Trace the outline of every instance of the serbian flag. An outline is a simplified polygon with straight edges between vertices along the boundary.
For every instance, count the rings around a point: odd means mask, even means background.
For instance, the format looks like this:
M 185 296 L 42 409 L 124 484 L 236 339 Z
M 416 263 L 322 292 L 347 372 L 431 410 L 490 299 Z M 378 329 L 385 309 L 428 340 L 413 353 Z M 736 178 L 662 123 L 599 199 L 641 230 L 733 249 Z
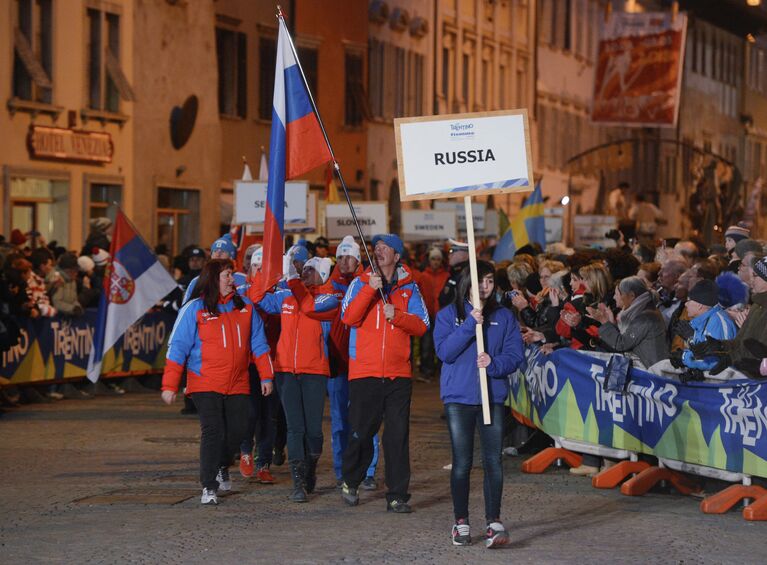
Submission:
M 308 91 L 304 82 L 291 46 L 291 40 L 282 18 L 279 18 L 279 26 L 273 99 L 272 124 L 270 142 L 267 193 L 264 228 L 264 247 L 262 289 L 266 290 L 276 284 L 282 277 L 282 261 L 284 250 L 284 221 L 285 181 L 299 176 L 331 160 L 331 155 L 324 138 L 318 119 L 313 110 Z
M 87 378 L 96 383 L 101 373 L 104 354 L 110 350 L 121 336 L 135 323 L 158 301 L 175 289 L 177 285 L 121 210 L 118 210 L 113 237 L 110 248 L 111 257 L 99 303 L 98 317 L 88 361 Z

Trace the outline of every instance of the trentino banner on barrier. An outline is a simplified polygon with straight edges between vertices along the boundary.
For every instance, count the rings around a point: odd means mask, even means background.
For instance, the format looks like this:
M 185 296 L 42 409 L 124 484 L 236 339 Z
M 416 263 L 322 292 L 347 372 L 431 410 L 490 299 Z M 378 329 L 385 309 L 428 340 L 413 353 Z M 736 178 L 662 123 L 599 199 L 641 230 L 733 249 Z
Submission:
M 24 319 L 21 329 L 21 339 L 17 345 L 0 355 L 0 374 L 15 384 L 52 381 L 68 378 L 85 377 L 97 314 L 96 310 L 87 310 L 83 316 L 75 318 Z M 150 312 L 128 330 L 104 356 L 101 375 L 158 372 L 164 367 L 167 342 L 175 320 L 175 313 L 161 312 Z
M 642 370 L 632 369 L 630 383 L 625 393 L 605 392 L 603 385 L 607 359 L 569 350 L 558 350 L 546 356 L 530 348 L 526 370 L 517 372 L 512 378 L 511 409 L 550 435 L 649 454 L 665 458 L 767 478 L 767 384 L 745 379 L 720 383 L 681 383 Z

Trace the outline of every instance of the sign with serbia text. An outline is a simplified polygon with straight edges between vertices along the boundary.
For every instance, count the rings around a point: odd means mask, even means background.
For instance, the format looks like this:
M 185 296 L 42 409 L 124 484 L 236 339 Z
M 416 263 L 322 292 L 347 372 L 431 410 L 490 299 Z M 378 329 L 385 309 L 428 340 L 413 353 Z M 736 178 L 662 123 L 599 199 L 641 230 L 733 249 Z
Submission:
M 233 223 L 240 224 L 263 224 L 265 217 L 267 183 L 258 181 L 246 181 L 236 180 L 234 184 L 235 219 Z M 291 181 L 285 183 L 285 224 L 307 224 L 307 205 L 308 181 Z
M 526 192 L 533 189 L 533 172 L 527 109 L 505 111 L 394 119 L 401 199 L 406 201 L 514 192 Z

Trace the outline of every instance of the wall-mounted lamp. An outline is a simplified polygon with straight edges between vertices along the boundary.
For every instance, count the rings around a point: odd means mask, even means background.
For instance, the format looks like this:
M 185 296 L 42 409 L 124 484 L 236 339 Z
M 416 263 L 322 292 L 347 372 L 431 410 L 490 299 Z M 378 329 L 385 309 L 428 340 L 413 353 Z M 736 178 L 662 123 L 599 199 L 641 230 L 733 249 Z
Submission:
M 562 206 L 566 206 L 569 204 L 570 200 L 570 199 L 569 195 L 564 195 L 560 201 L 560 202 Z
M 176 168 L 175 173 L 177 178 L 181 176 L 186 170 L 187 169 L 185 165 L 181 165 Z

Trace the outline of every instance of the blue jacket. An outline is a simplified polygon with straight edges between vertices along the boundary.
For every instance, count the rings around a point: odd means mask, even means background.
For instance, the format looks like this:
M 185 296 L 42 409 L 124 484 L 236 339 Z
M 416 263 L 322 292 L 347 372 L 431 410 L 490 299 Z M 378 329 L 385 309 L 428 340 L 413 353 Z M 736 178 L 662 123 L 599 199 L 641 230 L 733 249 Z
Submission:
M 690 343 L 699 343 L 705 341 L 709 337 L 720 340 L 730 340 L 734 339 L 737 332 L 737 328 L 732 320 L 720 305 L 716 305 L 707 312 L 693 319 L 690 324 L 694 331 L 694 335 Z M 685 366 L 701 370 L 709 370 L 717 364 L 718 358 L 714 356 L 710 356 L 703 359 L 695 359 L 691 350 L 687 349 L 682 353 L 682 360 Z
M 247 274 L 240 272 L 233 272 L 234 285 L 237 289 L 238 293 L 243 294 L 239 292 L 239 288 L 247 283 Z M 191 297 L 199 278 L 199 275 L 191 280 L 189 284 L 184 292 L 183 303 L 187 303 Z
M 482 404 L 479 381 L 479 371 L 477 366 L 476 321 L 468 314 L 473 308 L 467 301 L 465 309 L 467 315 L 463 323 L 459 322 L 455 305 L 451 304 L 439 311 L 436 317 L 434 331 L 434 342 L 437 355 L 443 362 L 440 380 L 441 398 L 444 403 L 456 403 L 474 405 Z M 508 376 L 522 364 L 524 359 L 524 347 L 518 323 L 514 315 L 507 308 L 499 308 L 485 319 L 484 330 L 485 350 L 491 358 L 491 362 L 487 369 L 490 398 L 490 402 L 494 404 L 504 403 L 508 395 L 509 387 Z

